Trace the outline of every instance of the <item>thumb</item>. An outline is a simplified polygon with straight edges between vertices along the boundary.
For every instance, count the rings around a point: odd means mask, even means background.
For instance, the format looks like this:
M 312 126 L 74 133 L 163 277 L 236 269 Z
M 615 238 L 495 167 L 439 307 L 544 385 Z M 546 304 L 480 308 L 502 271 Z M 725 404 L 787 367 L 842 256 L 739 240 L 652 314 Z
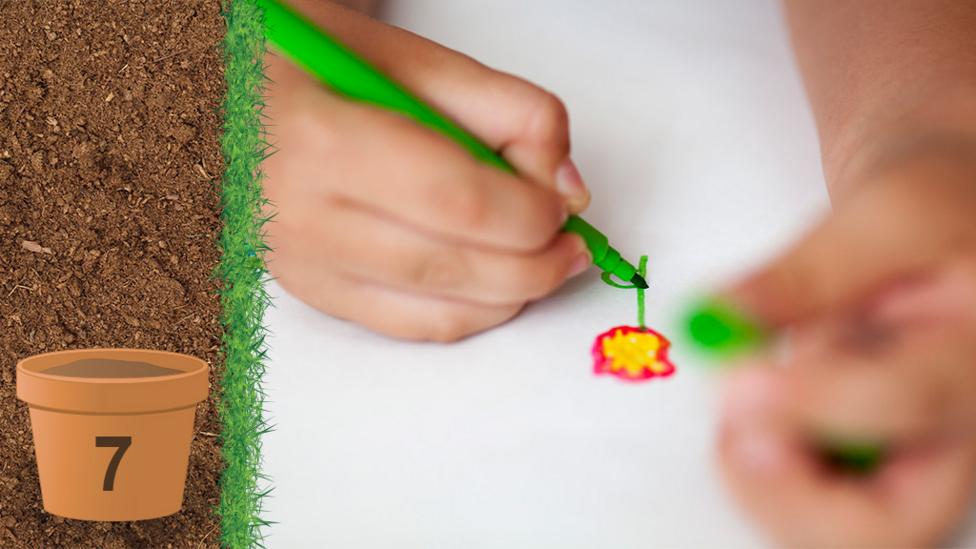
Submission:
M 959 231 L 960 219 L 955 219 L 946 203 L 952 197 L 948 187 L 936 181 L 921 181 L 909 171 L 873 181 L 858 189 L 827 218 L 788 251 L 734 287 L 727 297 L 770 327 L 774 327 L 809 318 L 857 303 L 898 279 L 915 274 L 944 257 Z
M 520 78 L 491 69 L 469 57 L 402 29 L 388 25 L 331 3 L 314 0 L 290 0 L 291 4 L 317 24 L 328 29 L 351 48 L 403 86 L 499 152 L 511 163 L 522 178 L 553 188 L 563 196 L 570 211 L 576 214 L 588 205 L 589 193 L 569 155 L 570 151 L 568 115 L 563 103 L 553 94 Z

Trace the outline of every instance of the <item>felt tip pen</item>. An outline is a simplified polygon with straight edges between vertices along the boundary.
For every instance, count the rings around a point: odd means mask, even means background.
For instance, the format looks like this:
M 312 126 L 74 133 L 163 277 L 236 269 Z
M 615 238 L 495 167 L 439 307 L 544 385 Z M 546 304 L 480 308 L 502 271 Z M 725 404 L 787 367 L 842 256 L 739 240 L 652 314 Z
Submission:
M 516 171 L 505 159 L 470 133 L 444 116 L 383 74 L 330 35 L 278 0 L 257 0 L 257 5 L 264 10 L 266 40 L 280 52 L 339 95 L 405 115 L 419 123 L 450 138 L 480 160 L 512 174 Z M 623 258 L 619 252 L 610 245 L 606 236 L 579 216 L 570 215 L 562 229 L 579 235 L 584 241 L 597 267 L 623 281 L 629 281 L 637 288 L 647 288 L 647 284 L 634 265 Z

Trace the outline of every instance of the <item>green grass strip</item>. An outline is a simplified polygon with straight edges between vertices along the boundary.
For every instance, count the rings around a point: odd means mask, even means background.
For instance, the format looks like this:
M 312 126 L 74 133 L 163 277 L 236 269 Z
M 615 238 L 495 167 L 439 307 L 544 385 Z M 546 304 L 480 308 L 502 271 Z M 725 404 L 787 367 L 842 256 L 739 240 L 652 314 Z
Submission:
M 261 382 L 265 369 L 266 350 L 263 317 L 270 300 L 264 286 L 267 275 L 264 259 L 267 248 L 263 241 L 263 226 L 268 220 L 263 214 L 261 162 L 269 150 L 262 124 L 264 73 L 263 56 L 265 48 L 262 13 L 253 0 L 223 0 L 222 6 L 226 29 L 223 46 L 225 67 L 226 93 L 222 107 L 224 118 L 222 149 L 225 166 L 221 192 L 222 217 L 223 225 L 220 240 L 222 255 L 217 274 L 221 281 L 222 324 L 224 329 L 222 350 L 225 366 L 220 386 L 221 443 L 225 466 L 221 479 L 221 496 L 218 511 L 221 522 L 221 544 L 233 548 L 263 547 L 263 528 L 270 523 L 261 517 L 263 500 L 270 490 L 264 486 L 270 483 L 261 473 L 261 436 L 270 429 L 264 418 L 264 395 Z

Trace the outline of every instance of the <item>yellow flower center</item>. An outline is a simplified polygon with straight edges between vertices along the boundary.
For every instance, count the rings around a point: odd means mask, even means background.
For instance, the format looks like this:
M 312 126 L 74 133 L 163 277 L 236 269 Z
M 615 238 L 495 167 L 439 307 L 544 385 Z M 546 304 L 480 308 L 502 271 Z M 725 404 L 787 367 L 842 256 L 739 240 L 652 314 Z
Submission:
M 636 332 L 625 333 L 621 330 L 616 330 L 612 336 L 604 338 L 602 342 L 603 355 L 609 360 L 609 371 L 616 373 L 624 371 L 627 377 L 639 377 L 644 370 L 648 369 L 655 374 L 663 374 L 668 368 L 658 360 L 658 351 L 662 345 L 660 339 L 652 333 Z

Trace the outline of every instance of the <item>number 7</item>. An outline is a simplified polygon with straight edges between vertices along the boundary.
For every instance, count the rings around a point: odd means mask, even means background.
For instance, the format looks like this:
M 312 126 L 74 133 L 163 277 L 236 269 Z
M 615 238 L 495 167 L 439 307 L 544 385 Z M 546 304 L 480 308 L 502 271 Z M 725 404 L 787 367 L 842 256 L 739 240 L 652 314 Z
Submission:
M 117 448 L 108 465 L 103 482 L 103 491 L 113 491 L 115 478 L 120 461 L 128 448 L 130 447 L 132 438 L 131 436 L 96 436 L 95 447 L 115 447 Z

